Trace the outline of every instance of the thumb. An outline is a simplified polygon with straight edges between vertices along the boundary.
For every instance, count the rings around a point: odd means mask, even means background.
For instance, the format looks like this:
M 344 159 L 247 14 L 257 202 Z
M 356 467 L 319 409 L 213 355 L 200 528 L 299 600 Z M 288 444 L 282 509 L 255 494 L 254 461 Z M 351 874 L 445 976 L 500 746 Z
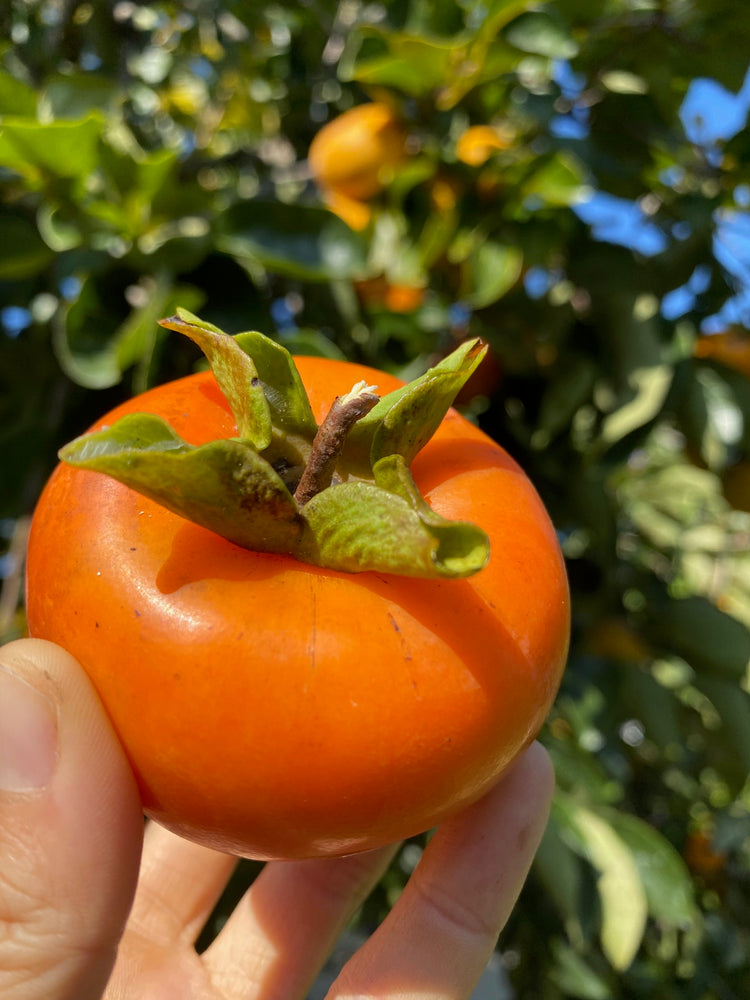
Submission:
M 92 686 L 75 660 L 52 643 L 24 638 L 0 648 L 0 995 L 6 1000 L 89 1000 L 100 997 L 109 976 L 137 880 L 143 823 L 136 783 Z

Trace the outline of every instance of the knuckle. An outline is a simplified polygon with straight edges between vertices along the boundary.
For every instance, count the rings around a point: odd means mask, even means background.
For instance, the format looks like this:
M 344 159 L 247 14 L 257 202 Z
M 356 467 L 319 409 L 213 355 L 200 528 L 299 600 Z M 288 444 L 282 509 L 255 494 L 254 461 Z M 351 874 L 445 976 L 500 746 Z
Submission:
M 418 895 L 426 918 L 452 938 L 468 938 L 477 942 L 494 942 L 498 935 L 498 929 L 491 917 L 456 892 L 433 879 L 419 878 L 417 871 L 412 878 L 413 889 Z

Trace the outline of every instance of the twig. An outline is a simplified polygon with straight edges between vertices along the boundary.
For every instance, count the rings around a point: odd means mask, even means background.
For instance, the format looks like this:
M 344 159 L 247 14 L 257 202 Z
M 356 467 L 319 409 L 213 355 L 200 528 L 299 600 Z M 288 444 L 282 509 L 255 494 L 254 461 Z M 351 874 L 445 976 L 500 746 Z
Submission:
M 331 485 L 336 464 L 351 428 L 379 402 L 379 397 L 374 391 L 376 386 L 368 386 L 363 380 L 344 396 L 336 397 L 328 413 L 319 428 L 313 442 L 310 456 L 294 495 L 299 507 L 303 506 L 316 495 Z

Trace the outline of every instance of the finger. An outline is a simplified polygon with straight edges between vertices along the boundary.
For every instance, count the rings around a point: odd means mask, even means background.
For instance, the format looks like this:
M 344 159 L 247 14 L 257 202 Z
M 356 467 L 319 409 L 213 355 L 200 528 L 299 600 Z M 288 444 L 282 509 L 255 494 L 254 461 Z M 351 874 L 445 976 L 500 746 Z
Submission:
M 142 833 L 142 814 L 135 780 L 90 683 L 72 657 L 51 643 L 29 639 L 11 643 L 0 650 L 0 917 L 0 995 L 6 1000 L 88 1000 L 100 997 L 113 963 L 116 949 L 130 907 L 137 875 Z
M 164 948 L 174 943 L 193 944 L 209 918 L 237 864 L 237 859 L 190 842 L 169 832 L 155 823 L 149 823 L 146 830 L 138 888 L 128 924 L 127 935 L 134 934 Z
M 329 1000 L 367 996 L 405 1000 L 458 1000 L 469 996 L 483 971 L 521 889 L 546 824 L 554 781 L 551 764 L 545 751 L 535 743 L 493 791 L 462 814 L 444 824 L 435 834 L 395 907 L 378 930 L 346 965 L 329 993 Z
M 377 882 L 396 851 L 396 846 L 342 858 L 268 863 L 262 871 L 203 958 L 213 983 L 226 1000 L 240 1000 L 304 996 L 347 922 Z

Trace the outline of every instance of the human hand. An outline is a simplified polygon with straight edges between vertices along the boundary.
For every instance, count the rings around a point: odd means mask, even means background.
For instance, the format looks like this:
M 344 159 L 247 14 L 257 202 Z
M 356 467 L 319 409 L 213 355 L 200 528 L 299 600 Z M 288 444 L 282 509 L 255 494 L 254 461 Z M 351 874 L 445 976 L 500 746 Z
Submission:
M 382 874 L 396 848 L 387 848 L 341 859 L 268 863 L 207 950 L 198 956 L 194 943 L 238 862 L 184 840 L 151 823 L 144 828 L 135 780 L 91 685 L 78 664 L 62 649 L 40 640 L 19 640 L 0 649 L 0 994 L 7 1000 L 140 1000 L 302 1000 L 342 929 Z M 491 793 L 437 830 L 396 905 L 378 930 L 348 962 L 329 992 L 329 1000 L 361 997 L 457 1000 L 468 996 L 482 972 L 521 889 L 546 822 L 553 785 L 552 767 L 544 750 L 536 743 L 521 757 Z

